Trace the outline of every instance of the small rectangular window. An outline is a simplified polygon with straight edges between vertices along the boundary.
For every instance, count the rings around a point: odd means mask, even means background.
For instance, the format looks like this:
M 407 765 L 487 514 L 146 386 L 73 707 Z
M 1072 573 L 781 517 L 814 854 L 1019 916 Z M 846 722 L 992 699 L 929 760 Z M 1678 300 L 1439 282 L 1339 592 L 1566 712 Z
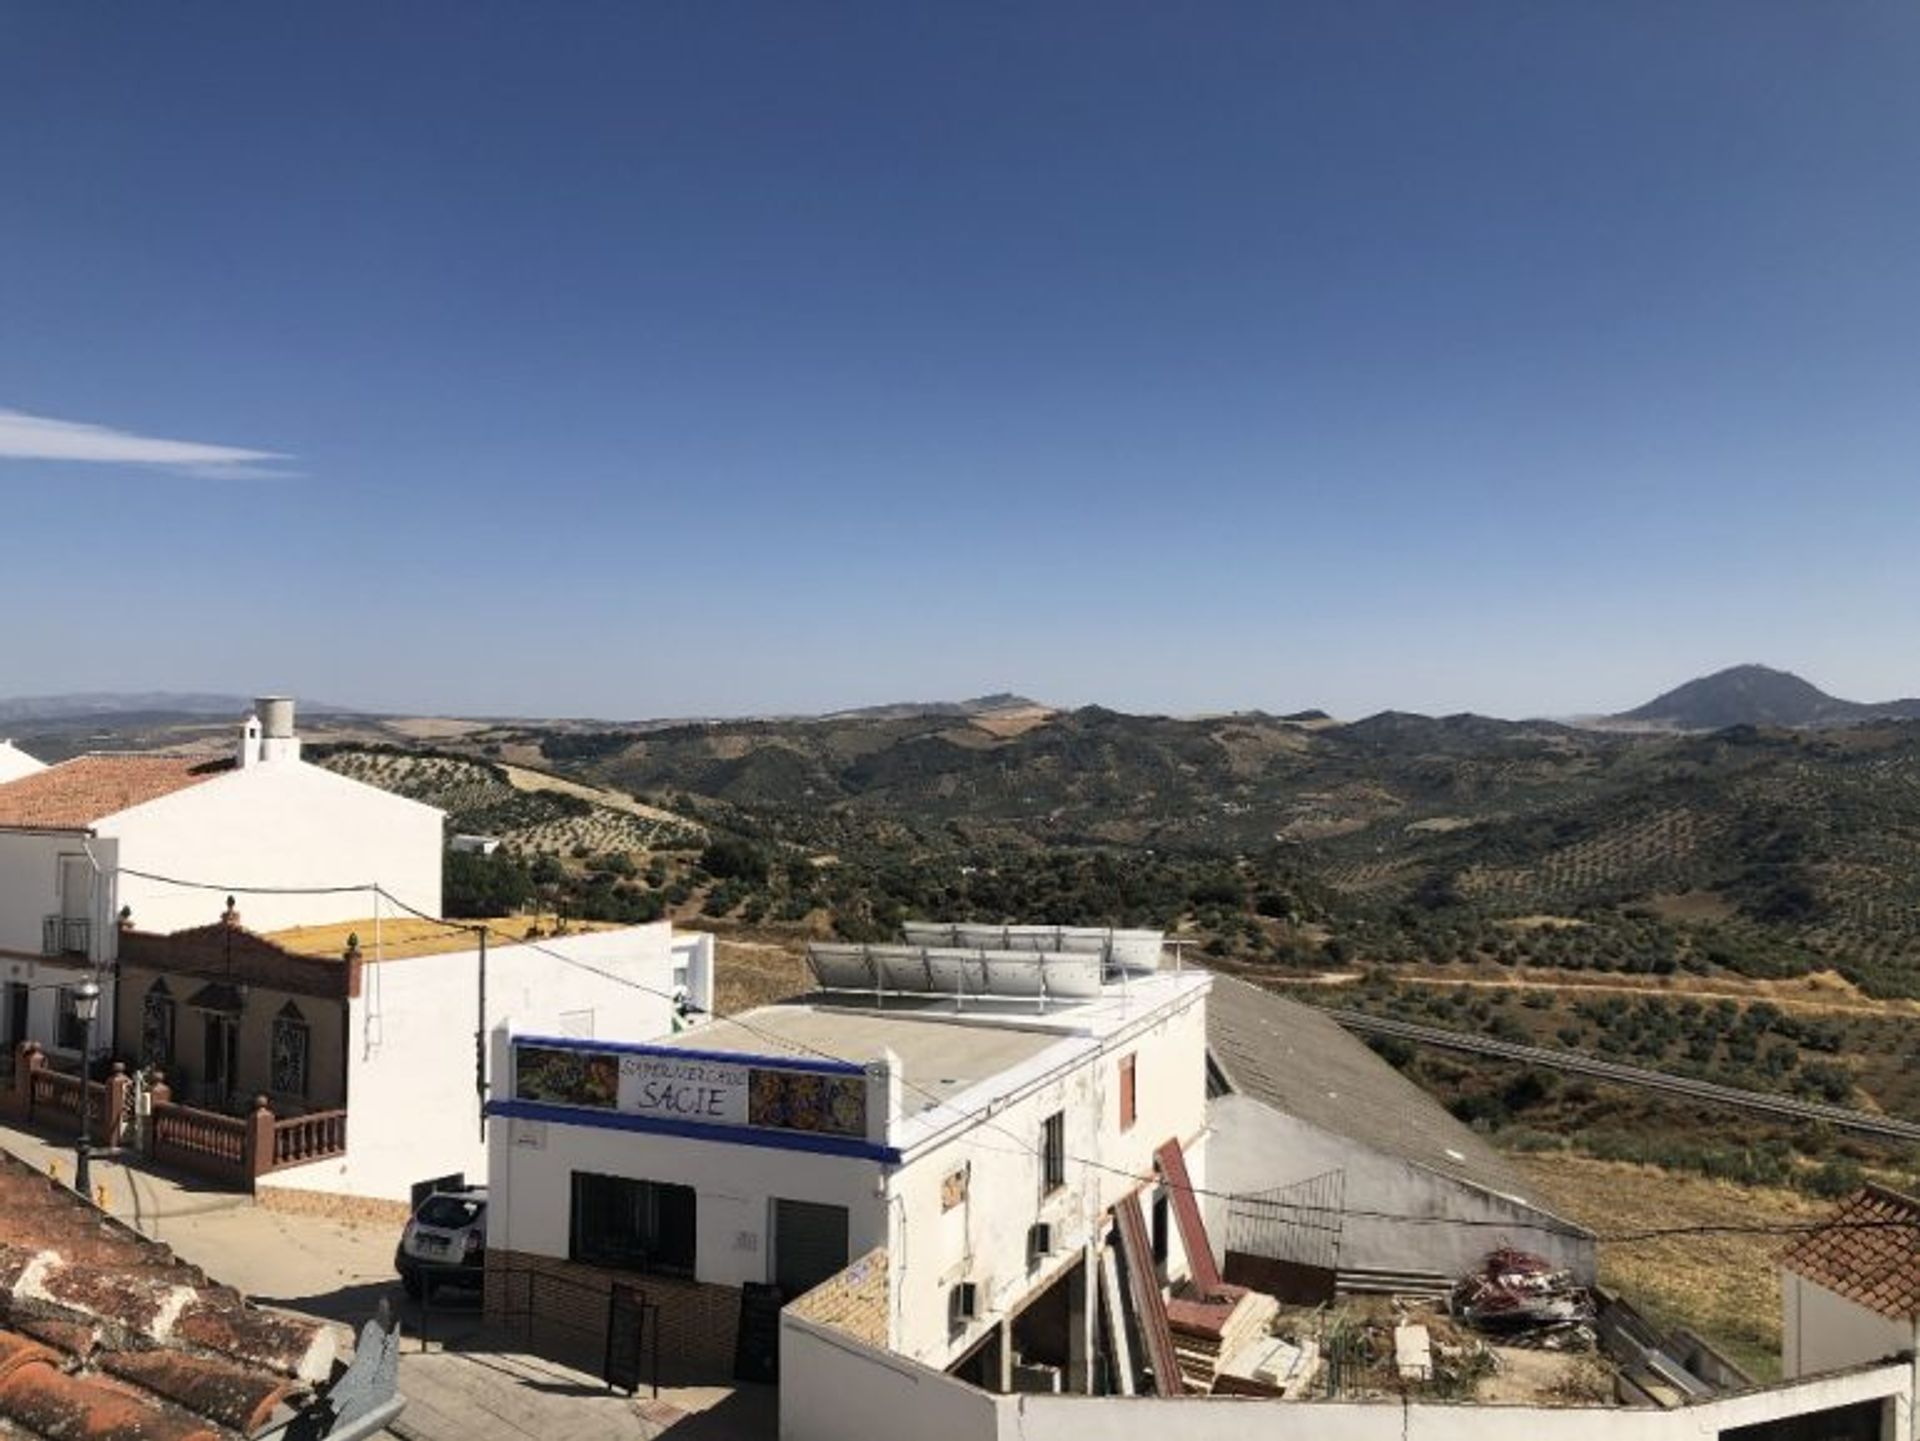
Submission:
M 1121 1059 L 1119 1079 L 1119 1128 L 1124 1131 L 1133 1128 L 1137 1117 L 1136 1056 L 1129 1054 Z
M 1064 1113 L 1056 1112 L 1043 1122 L 1042 1169 L 1042 1195 L 1049 1195 L 1065 1185 L 1066 1171 Z
M 978 1296 L 976 1283 L 962 1282 L 954 1285 L 948 1292 L 950 1333 L 957 1335 L 966 1330 L 978 1315 Z
M 573 1175 L 569 1258 L 578 1262 L 626 1270 L 686 1277 L 695 1275 L 696 1193 L 692 1187 L 575 1171 Z

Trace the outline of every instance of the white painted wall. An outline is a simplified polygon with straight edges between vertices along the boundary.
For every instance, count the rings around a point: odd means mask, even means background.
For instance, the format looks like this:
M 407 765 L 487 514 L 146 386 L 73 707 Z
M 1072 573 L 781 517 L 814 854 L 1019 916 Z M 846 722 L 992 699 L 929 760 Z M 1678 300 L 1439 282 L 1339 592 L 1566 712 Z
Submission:
M 1101 1040 L 1067 1040 L 1030 1064 L 1043 1074 L 1023 1091 L 946 1140 L 914 1150 L 889 1182 L 894 1206 L 889 1277 L 895 1295 L 894 1350 L 937 1367 L 948 1364 L 1095 1237 L 1104 1211 L 1154 1176 L 1153 1152 L 1170 1139 L 1181 1140 L 1195 1187 L 1207 1186 L 1204 990 Z M 1043 1121 L 1057 1111 L 1066 1114 L 1067 1184 L 1049 1197 L 1040 1195 Z M 958 1338 L 948 1330 L 947 1292 L 962 1279 L 980 1286 L 980 1319 Z M 1138 1110 L 1133 1127 L 1120 1129 L 1119 1061 L 1135 1056 Z M 1053 1258 L 1029 1266 L 1027 1230 L 1041 1220 L 1055 1227 Z M 970 1173 L 965 1204 L 942 1212 L 943 1179 L 963 1167 Z M 1176 1275 L 1187 1271 L 1171 1220 L 1170 1262 Z M 910 1113 L 921 1101 L 911 1090 L 903 1097 Z
M 75 985 L 96 971 L 79 958 L 41 957 L 44 918 L 61 912 L 60 876 L 64 859 L 85 857 L 89 849 L 101 870 L 110 873 L 118 858 L 117 843 L 66 832 L 0 831 L 0 953 L 5 953 L 0 975 L 29 987 L 27 1036 L 55 1056 L 77 1059 L 77 1052 L 58 1047 L 57 988 Z M 96 886 L 86 903 L 96 958 L 111 955 L 113 918 L 110 884 Z M 111 975 L 97 976 L 102 987 L 101 1013 L 95 1031 L 101 1045 L 112 1035 L 114 990 Z M 0 1035 L 11 1035 L 11 1014 L 0 1013 Z
M 849 1258 L 861 1255 L 886 1241 L 886 1215 L 879 1162 L 782 1149 L 724 1144 L 648 1133 L 514 1119 L 499 1122 L 491 1155 L 489 1246 L 563 1259 L 569 1255 L 572 1174 L 577 1171 L 689 1186 L 696 1188 L 696 1281 L 731 1286 L 772 1280 L 771 1204 L 776 1197 L 846 1207 L 849 1220 Z
M 78 1063 L 79 1051 L 58 1046 L 58 989 L 75 986 L 91 975 L 102 985 L 100 1012 L 94 1028 L 95 1055 L 111 1047 L 114 991 L 112 974 L 100 975 L 89 966 L 48 959 L 6 958 L 0 961 L 0 980 L 27 985 L 27 1038 L 38 1042 L 53 1058 Z M 0 995 L 0 1035 L 11 1035 L 11 1015 L 4 1009 L 12 1000 Z
M 488 1173 L 488 1150 L 479 1128 L 475 1064 L 479 955 L 473 950 L 376 962 L 369 931 L 361 996 L 350 1003 L 347 1043 L 348 1151 L 344 1157 L 271 1174 L 260 1184 L 405 1201 L 415 1181 L 458 1171 L 477 1181 Z M 491 946 L 488 956 L 486 1033 L 504 1025 L 519 1033 L 560 1034 L 568 1029 L 587 1036 L 650 1039 L 670 1032 L 674 940 L 670 923 L 661 923 L 542 940 L 538 951 L 526 945 Z M 542 953 L 556 953 L 620 977 L 617 981 Z
M 686 986 L 688 999 L 701 1017 L 712 1011 L 715 974 L 715 938 L 710 932 L 684 932 L 673 935 L 674 983 Z
M 1789 1378 L 1812 1375 L 1920 1349 L 1920 1322 L 1891 1320 L 1783 1267 L 1780 1273 L 1783 1309 L 1782 1374 Z
M 311 888 L 364 886 L 376 882 L 408 905 L 439 915 L 443 858 L 442 814 L 437 810 L 299 760 L 261 761 L 103 819 L 96 828 L 101 836 L 118 838 L 122 866 L 217 886 Z M 122 874 L 108 914 L 130 905 L 135 925 L 148 932 L 169 932 L 214 923 L 225 907 L 219 891 L 185 889 Z M 241 922 L 256 934 L 295 926 L 357 920 L 374 913 L 372 897 L 361 889 L 333 895 L 240 895 Z
M 63 857 L 84 857 L 90 849 L 98 866 L 109 873 L 117 861 L 118 849 L 112 841 L 92 840 L 76 832 L 0 830 L 0 948 L 28 958 L 41 955 L 43 919 L 62 910 L 60 879 Z M 111 879 L 88 899 L 86 909 L 96 936 L 111 923 L 114 913 L 108 903 Z M 96 948 L 96 956 L 111 956 L 111 946 Z
M 780 1441 L 839 1441 L 843 1438 L 912 1438 L 916 1441 L 984 1441 L 998 1436 L 999 1420 L 994 1397 L 934 1369 L 872 1351 L 833 1329 L 786 1312 L 781 1316 L 779 1424 Z
M 45 764 L 17 747 L 11 739 L 0 739 L 0 784 L 29 775 L 46 768 Z
M 889 1441 L 908 1433 L 954 1441 L 1201 1441 L 1538 1441 L 1701 1441 L 1737 1427 L 1864 1402 L 1891 1401 L 1893 1412 L 1885 1441 L 1912 1436 L 1911 1372 L 1895 1364 L 1802 1380 L 1671 1410 L 1503 1405 L 1268 1400 L 1231 1398 L 1098 1398 L 1063 1395 L 991 1395 L 788 1312 L 782 1315 L 781 1441 Z
M 1547 1408 L 1519 1405 L 1415 1404 L 1404 1407 L 1390 1402 L 1277 1401 L 1235 1398 L 1103 1398 L 1028 1395 L 996 1398 L 997 1441 L 1137 1441 L 1176 1436 L 1187 1441 L 1465 1441 L 1697 1441 L 1749 1424 L 1883 1398 L 1895 1398 L 1897 1437 L 1910 1436 L 1910 1375 L 1904 1367 L 1893 1366 L 1808 1380 L 1671 1410 L 1586 1407 Z M 858 1441 L 858 1433 L 841 1431 L 846 1441 Z
M 1592 1237 L 1518 1200 L 1487 1191 L 1329 1132 L 1250 1097 L 1236 1094 L 1216 1098 L 1208 1109 L 1215 1135 L 1214 1188 L 1227 1195 L 1256 1195 L 1338 1169 L 1346 1173 L 1338 1263 L 1344 1268 L 1429 1271 L 1453 1275 L 1471 1269 L 1496 1245 L 1511 1244 L 1544 1255 L 1591 1284 L 1596 1272 L 1596 1249 Z M 1217 1249 L 1227 1236 L 1227 1206 L 1223 1200 L 1207 1198 L 1207 1218 Z M 1419 1225 L 1392 1218 L 1421 1217 Z

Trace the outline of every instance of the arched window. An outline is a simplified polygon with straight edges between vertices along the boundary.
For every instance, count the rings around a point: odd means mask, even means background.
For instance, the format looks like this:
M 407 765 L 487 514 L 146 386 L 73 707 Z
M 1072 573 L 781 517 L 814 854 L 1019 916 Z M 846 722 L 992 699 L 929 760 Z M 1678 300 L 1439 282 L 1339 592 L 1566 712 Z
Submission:
M 165 978 L 154 980 L 144 997 L 142 1011 L 140 1060 L 144 1066 L 164 1067 L 173 1063 L 176 1008 L 170 989 Z
M 271 1037 L 270 1086 L 273 1092 L 285 1096 L 305 1097 L 308 1093 L 310 1034 L 308 1025 L 296 1004 L 288 1002 L 274 1018 Z

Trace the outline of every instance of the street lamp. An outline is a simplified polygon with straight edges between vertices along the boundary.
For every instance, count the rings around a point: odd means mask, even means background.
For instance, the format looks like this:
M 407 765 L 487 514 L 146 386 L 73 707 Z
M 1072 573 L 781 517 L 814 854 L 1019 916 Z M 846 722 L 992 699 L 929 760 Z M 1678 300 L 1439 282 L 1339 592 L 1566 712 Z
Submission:
M 96 979 L 89 976 L 74 989 L 74 1012 L 82 1028 L 80 1110 L 80 1129 L 76 1148 L 75 1189 L 83 1196 L 91 1196 L 90 1173 L 91 1140 L 90 1133 L 92 1114 L 90 1080 L 90 1068 L 92 1049 L 92 1031 L 99 1009 L 101 989 Z

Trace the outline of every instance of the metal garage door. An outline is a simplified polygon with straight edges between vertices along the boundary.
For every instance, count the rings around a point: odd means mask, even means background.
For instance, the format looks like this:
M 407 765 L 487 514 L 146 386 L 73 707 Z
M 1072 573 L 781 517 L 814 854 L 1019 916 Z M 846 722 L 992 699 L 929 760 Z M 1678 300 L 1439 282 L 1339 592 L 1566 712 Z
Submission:
M 774 1203 L 774 1280 L 788 1299 L 794 1298 L 844 1269 L 849 1261 L 849 1221 L 847 1208 L 778 1198 Z

